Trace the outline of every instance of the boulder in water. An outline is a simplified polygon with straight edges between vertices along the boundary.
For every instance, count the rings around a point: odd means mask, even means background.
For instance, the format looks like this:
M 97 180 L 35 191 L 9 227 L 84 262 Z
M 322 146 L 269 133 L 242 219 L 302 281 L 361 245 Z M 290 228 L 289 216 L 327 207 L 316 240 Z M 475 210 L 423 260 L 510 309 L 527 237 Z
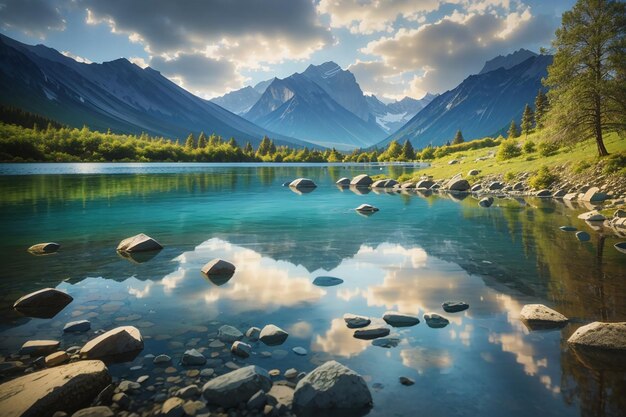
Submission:
M 112 357 L 134 353 L 138 352 L 143 349 L 144 345 L 142 336 L 139 330 L 133 326 L 121 326 L 104 333 L 86 343 L 79 352 L 81 357 L 89 359 Z
M 353 178 L 350 183 L 351 186 L 360 187 L 370 187 L 373 182 L 373 180 L 366 174 L 362 174 Z
M 103 362 L 94 360 L 80 361 L 35 372 L 16 378 L 0 385 L 0 409 L 5 416 L 30 416 L 51 415 L 56 411 L 62 411 L 70 413 L 89 405 L 93 400 L 111 381 L 107 368 Z
M 160 250 L 163 248 L 161 244 L 154 239 L 142 233 L 128 238 L 121 241 L 117 247 L 117 251 L 122 252 L 139 252 Z
M 320 410 L 340 409 L 346 412 L 369 408 L 372 404 L 372 397 L 365 381 L 360 375 L 336 361 L 329 361 L 313 370 L 298 382 L 293 396 L 293 407 L 296 413 L 323 415 Z
M 64 292 L 51 288 L 44 288 L 19 298 L 13 305 L 14 309 L 24 315 L 37 318 L 52 318 L 74 299 Z
M 57 243 L 53 242 L 47 242 L 45 243 L 39 243 L 32 246 L 28 248 L 28 251 L 33 254 L 38 255 L 49 254 L 57 252 L 60 249 L 61 245 Z
M 317 186 L 311 179 L 305 178 L 300 178 L 293 180 L 289 185 L 289 186 L 297 189 L 312 188 L 316 188 Z
M 204 397 L 209 404 L 217 405 L 227 408 L 233 407 L 246 402 L 260 390 L 267 392 L 271 389 L 272 385 L 270 376 L 266 370 L 257 366 L 248 366 L 230 372 L 215 378 L 206 383 L 202 389 Z
M 568 318 L 556 311 L 542 304 L 527 304 L 522 309 L 520 315 L 521 320 L 532 330 L 555 328 L 562 327 L 568 322 Z

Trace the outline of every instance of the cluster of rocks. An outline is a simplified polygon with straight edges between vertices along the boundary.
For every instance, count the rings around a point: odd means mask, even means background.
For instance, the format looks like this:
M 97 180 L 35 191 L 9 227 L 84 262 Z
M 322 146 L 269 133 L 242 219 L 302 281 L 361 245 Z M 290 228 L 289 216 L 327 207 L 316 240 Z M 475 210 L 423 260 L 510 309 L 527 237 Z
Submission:
M 626 369 L 626 322 L 607 323 L 603 322 L 594 322 L 580 327 L 566 341 L 581 362 L 592 369 Z M 568 324 L 569 320 L 566 316 L 542 304 L 525 304 L 520 313 L 520 320 L 531 330 L 542 330 L 560 328 Z
M 0 385 L 0 408 L 6 416 L 52 415 L 56 417 L 119 416 L 233 416 L 323 415 L 327 409 L 364 410 L 372 406 L 372 397 L 364 378 L 336 361 L 326 362 L 307 374 L 291 368 L 282 373 L 278 370 L 266 370 L 258 366 L 239 364 L 252 354 L 254 344 L 272 346 L 280 345 L 288 339 L 288 333 L 277 326 L 269 324 L 262 328 L 252 327 L 243 333 L 233 326 L 223 325 L 217 330 L 216 339 L 208 346 L 224 347 L 230 344 L 231 361 L 224 364 L 218 355 L 204 356 L 203 348 L 186 350 L 180 358 L 181 372 L 176 368 L 171 357 L 165 354 L 144 356 L 142 365 L 130 367 L 130 371 L 141 371 L 146 366 L 154 366 L 154 374 L 142 375 L 133 380 L 123 376 L 121 380 L 112 378 L 106 365 L 116 356 L 141 351 L 144 346 L 140 330 L 131 326 L 122 326 L 100 334 L 82 346 L 60 351 L 61 342 L 54 340 L 32 340 L 25 342 L 16 358 L 30 362 L 27 369 L 21 362 L 14 365 L 12 375 L 23 374 Z M 87 321 L 68 322 L 64 329 L 65 333 L 89 331 L 91 327 Z M 3 361 L 0 372 L 4 376 L 9 375 L 11 361 Z M 23 296 L 31 302 L 39 296 L 43 300 L 50 300 L 49 294 Z M 298 355 L 307 355 L 306 349 L 294 346 L 293 352 Z M 158 376 L 157 369 L 168 377 Z M 262 357 L 271 352 L 260 352 Z
M 390 334 L 391 330 L 385 326 L 372 325 L 372 319 L 366 316 L 349 313 L 345 313 L 343 317 L 347 327 L 351 329 L 356 329 L 352 337 L 364 340 L 373 340 L 372 344 L 376 346 L 388 348 L 397 346 L 399 339 L 394 336 L 387 338 Z M 395 311 L 388 311 L 382 316 L 382 320 L 388 325 L 395 328 L 415 326 L 421 322 L 418 316 Z M 441 328 L 446 327 L 449 323 L 448 319 L 435 312 L 428 312 L 422 315 L 428 327 L 433 328 Z M 463 311 L 470 307 L 467 303 L 460 301 L 449 301 L 442 304 L 443 310 L 449 313 L 453 313 Z
M 620 237 L 626 237 L 626 209 L 618 209 L 614 211 L 612 219 L 601 214 L 598 210 L 617 207 L 625 207 L 626 197 L 613 191 L 613 195 L 606 190 L 610 189 L 606 184 L 599 187 L 586 184 L 575 184 L 567 182 L 561 182 L 548 189 L 534 190 L 527 185 L 530 173 L 522 173 L 509 183 L 502 180 L 501 176 L 494 176 L 486 177 L 472 184 L 460 173 L 449 179 L 445 180 L 434 180 L 430 177 L 425 176 L 416 181 L 409 181 L 401 183 L 391 179 L 383 179 L 374 181 L 366 173 L 355 177 L 351 180 L 347 178 L 342 178 L 335 183 L 341 188 L 348 187 L 358 192 L 381 189 L 393 192 L 405 192 L 410 191 L 426 195 L 435 192 L 445 192 L 457 199 L 462 199 L 469 195 L 475 196 L 479 207 L 489 208 L 496 202 L 495 198 L 522 197 L 531 196 L 541 198 L 552 198 L 565 203 L 573 208 L 577 208 L 572 204 L 578 204 L 592 211 L 578 217 L 588 222 L 592 229 L 597 230 L 608 231 Z M 369 204 L 363 204 L 355 209 L 359 214 L 370 215 L 379 209 Z M 588 241 L 592 237 L 586 232 L 580 231 L 575 236 L 581 241 Z M 614 246 L 619 251 L 626 253 L 626 242 L 620 242 Z M 479 170 L 473 169 L 467 173 L 467 177 L 472 178 L 480 174 Z M 616 183 L 610 183 L 613 190 L 622 190 Z

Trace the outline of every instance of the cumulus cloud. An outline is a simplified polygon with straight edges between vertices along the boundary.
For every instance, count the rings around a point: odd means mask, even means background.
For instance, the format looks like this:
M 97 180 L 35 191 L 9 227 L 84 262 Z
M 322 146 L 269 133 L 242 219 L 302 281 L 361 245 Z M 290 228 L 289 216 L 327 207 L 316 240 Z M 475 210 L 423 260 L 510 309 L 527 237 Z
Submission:
M 231 61 L 215 59 L 201 54 L 189 54 L 183 53 L 171 59 L 167 59 L 160 56 L 154 57 L 150 60 L 150 66 L 155 69 L 161 72 L 166 76 L 176 82 L 184 88 L 198 95 L 204 96 L 208 98 L 216 95 L 226 89 L 238 88 L 243 83 L 244 78 L 237 73 L 235 64 Z
M 0 0 L 0 25 L 4 30 L 9 29 L 14 29 L 19 30 L 31 36 L 44 38 L 47 32 L 51 30 L 65 30 L 65 21 L 60 12 L 55 2 L 46 0 Z
M 383 65 L 398 73 L 414 72 L 412 80 L 406 94 L 419 97 L 426 92 L 442 92 L 455 86 L 469 74 L 477 73 L 486 61 L 499 54 L 505 54 L 524 46 L 550 41 L 551 33 L 550 23 L 545 16 L 533 16 L 529 8 L 525 8 L 501 15 L 494 13 L 480 14 L 455 12 L 435 23 L 423 25 L 417 29 L 401 29 L 392 36 L 384 37 L 369 43 L 362 51 L 378 58 Z
M 311 0 L 241 0 L 236 2 L 229 0 L 215 0 L 211 1 L 189 0 L 182 4 L 168 0 L 137 0 L 130 2 L 123 0 L 77 0 L 78 4 L 87 10 L 87 23 L 92 25 L 103 24 L 109 26 L 112 32 L 124 35 L 132 42 L 141 44 L 152 58 L 147 64 L 160 70 L 182 86 L 207 97 L 221 94 L 229 90 L 242 87 L 245 79 L 240 75 L 242 70 L 258 70 L 266 68 L 267 64 L 278 64 L 288 60 L 307 59 L 312 53 L 333 42 L 330 31 L 320 24 L 315 6 Z
M 424 14 L 438 9 L 442 1 L 438 0 L 345 0 L 341 1 L 335 0 L 321 0 L 318 6 L 318 13 L 329 15 L 331 27 L 344 27 L 349 29 L 351 33 L 368 34 L 383 31 L 391 31 L 393 22 L 400 17 L 409 20 L 418 21 Z
M 358 60 L 353 64 L 346 68 L 353 73 L 358 81 L 360 86 L 365 93 L 370 94 L 376 94 L 383 91 L 385 97 L 401 98 L 406 90 L 406 85 L 399 75 L 398 71 L 388 66 L 381 61 L 364 61 Z
M 195 50 L 204 52 L 214 57 L 234 55 L 245 61 L 245 55 L 257 46 L 266 54 L 256 53 L 256 58 L 268 62 L 278 62 L 284 59 L 304 57 L 331 41 L 330 32 L 319 23 L 315 8 L 311 0 L 242 0 L 235 2 L 228 0 L 214 0 L 210 2 L 195 0 L 190 0 L 183 3 L 166 0 L 137 0 L 130 2 L 123 0 L 111 0 L 104 2 L 96 0 L 78 0 L 88 11 L 88 22 L 93 24 L 102 23 L 109 25 L 114 32 L 128 35 L 130 39 L 144 44 L 149 52 L 156 55 Z

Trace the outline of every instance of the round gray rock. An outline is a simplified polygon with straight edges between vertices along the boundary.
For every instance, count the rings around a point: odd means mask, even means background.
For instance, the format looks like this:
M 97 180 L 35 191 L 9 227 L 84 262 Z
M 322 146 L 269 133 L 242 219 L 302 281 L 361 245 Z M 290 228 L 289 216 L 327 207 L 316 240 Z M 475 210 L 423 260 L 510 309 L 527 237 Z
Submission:
M 288 337 L 288 333 L 282 329 L 277 326 L 271 324 L 265 326 L 261 331 L 259 339 L 265 344 L 270 346 L 279 345 L 285 342 Z
M 206 364 L 207 361 L 205 356 L 201 353 L 195 349 L 192 349 L 185 351 L 182 357 L 181 361 L 182 365 L 191 366 L 198 366 Z
M 383 320 L 388 324 L 395 327 L 407 327 L 417 325 L 420 321 L 418 317 L 407 314 L 396 312 L 390 311 L 383 314 Z
M 232 371 L 228 373 L 215 378 L 205 384 L 203 388 L 203 395 L 209 404 L 218 405 L 227 408 L 246 402 L 260 390 L 266 392 L 270 390 L 272 386 L 271 378 L 266 370 L 257 366 L 252 365 Z
M 348 328 L 359 328 L 367 326 L 371 323 L 371 320 L 367 317 L 348 313 L 344 314 L 343 318 Z
M 218 339 L 223 342 L 228 343 L 232 343 L 243 338 L 243 333 L 236 328 L 232 326 L 228 325 L 222 325 L 218 330 Z
M 80 356 L 84 358 L 100 358 L 108 356 L 120 355 L 131 352 L 142 350 L 144 346 L 143 339 L 139 330 L 133 326 L 121 326 L 102 334 L 88 342 L 80 349 Z
M 142 233 L 128 238 L 121 241 L 117 247 L 117 251 L 124 252 L 137 252 L 159 250 L 163 248 L 161 244 L 154 239 Z
M 296 411 L 309 412 L 328 409 L 360 409 L 372 406 L 372 397 L 365 381 L 360 375 L 336 361 L 329 361 L 315 369 L 299 381 L 294 392 L 293 407 Z
M 449 324 L 449 320 L 446 318 L 436 313 L 432 312 L 428 313 L 424 313 L 424 319 L 428 327 L 433 328 L 441 328 L 445 327 Z
M 563 326 L 568 322 L 568 318 L 556 311 L 542 304 L 527 304 L 521 309 L 520 318 L 531 329 L 544 329 Z

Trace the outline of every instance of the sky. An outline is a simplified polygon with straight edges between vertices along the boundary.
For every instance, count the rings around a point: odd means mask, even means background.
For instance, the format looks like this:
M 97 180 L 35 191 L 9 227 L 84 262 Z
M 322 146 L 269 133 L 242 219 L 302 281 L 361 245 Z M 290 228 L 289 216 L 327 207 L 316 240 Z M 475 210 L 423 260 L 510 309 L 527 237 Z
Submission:
M 427 92 L 440 93 L 453 88 L 469 75 L 478 73 L 488 59 L 524 48 L 537 52 L 542 47 L 549 48 L 562 13 L 574 6 L 575 0 L 176 0 L 0 0 L 0 29 L 3 34 L 28 44 L 42 43 L 78 60 L 98 63 L 124 57 L 141 67 L 150 66 L 191 92 L 207 99 L 275 77 L 283 78 L 306 69 L 307 65 L 333 61 L 354 73 L 363 91 L 388 101 L 408 96 L 421 99 Z

